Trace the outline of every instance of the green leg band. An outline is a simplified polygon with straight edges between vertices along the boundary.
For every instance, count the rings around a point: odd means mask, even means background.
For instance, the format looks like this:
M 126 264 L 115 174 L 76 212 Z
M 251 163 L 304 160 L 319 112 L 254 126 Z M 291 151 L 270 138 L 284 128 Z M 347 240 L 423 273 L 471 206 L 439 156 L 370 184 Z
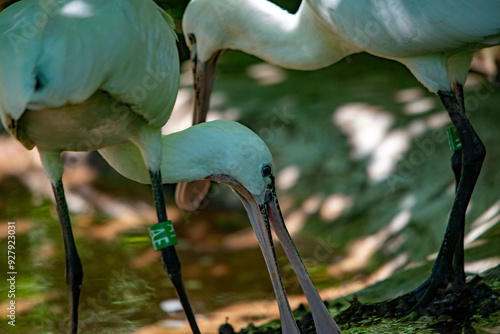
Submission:
M 168 221 L 159 223 L 152 226 L 148 228 L 149 233 L 152 243 L 154 250 L 160 250 L 167 247 L 176 245 L 178 242 L 177 237 L 174 230 L 172 221 L 168 220 Z
M 454 126 L 449 126 L 447 129 L 450 146 L 451 150 L 454 151 L 460 150 L 462 146 L 458 133 Z

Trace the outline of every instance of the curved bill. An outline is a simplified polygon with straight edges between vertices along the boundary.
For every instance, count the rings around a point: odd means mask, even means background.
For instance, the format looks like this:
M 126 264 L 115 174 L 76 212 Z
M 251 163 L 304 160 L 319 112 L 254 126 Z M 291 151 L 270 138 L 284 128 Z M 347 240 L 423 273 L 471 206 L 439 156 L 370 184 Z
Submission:
M 272 236 L 268 218 L 267 207 L 265 203 L 261 200 L 257 199 L 238 182 L 232 178 L 226 175 L 212 175 L 210 179 L 217 182 L 224 183 L 231 187 L 234 192 L 238 195 L 246 210 L 259 242 L 271 279 L 273 287 L 277 300 L 281 321 L 283 333 L 300 334 L 299 330 L 293 316 L 279 270 L 276 258 Z
M 279 239 L 292 266 L 298 278 L 311 310 L 315 324 L 316 330 L 318 334 L 341 334 L 342 332 L 335 322 L 332 316 L 328 311 L 312 282 L 288 231 L 286 228 L 275 191 L 274 181 L 269 192 L 268 191 L 266 202 L 267 210 L 271 226 Z
M 256 234 L 269 271 L 279 307 L 283 333 L 299 333 L 298 329 L 292 314 L 278 268 L 271 231 L 271 226 L 279 239 L 295 271 L 310 306 L 318 334 L 342 334 L 320 297 L 309 276 L 286 228 L 277 198 L 273 181 L 263 194 L 254 196 L 235 180 L 225 175 L 216 175 L 209 178 L 215 181 L 227 184 L 237 193 L 243 203 Z
M 197 56 L 195 51 L 193 51 L 191 57 L 192 70 L 193 74 L 194 98 L 193 125 L 200 123 L 205 121 L 209 106 L 211 92 L 213 87 L 216 71 L 217 61 L 221 51 L 215 53 L 205 62 L 200 61 Z

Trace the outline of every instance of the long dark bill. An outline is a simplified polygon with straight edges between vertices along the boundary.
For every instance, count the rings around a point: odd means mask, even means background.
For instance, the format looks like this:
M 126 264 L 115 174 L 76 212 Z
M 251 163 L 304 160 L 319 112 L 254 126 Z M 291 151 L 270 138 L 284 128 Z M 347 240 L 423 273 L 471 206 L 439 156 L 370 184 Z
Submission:
M 259 201 L 238 182 L 232 178 L 226 175 L 212 175 L 210 179 L 217 182 L 224 183 L 230 186 L 234 192 L 238 195 L 246 210 L 259 242 L 271 279 L 273 287 L 277 300 L 282 326 L 282 333 L 300 334 L 292 313 L 281 277 L 277 263 L 267 211 L 267 204 L 261 200 Z
M 311 309 L 316 328 L 318 334 L 341 334 L 341 331 L 330 314 L 314 286 L 311 280 L 288 231 L 286 228 L 277 197 L 273 180 L 270 191 L 266 195 L 266 204 L 271 226 L 281 242 L 287 256 L 295 271 Z
M 216 73 L 217 61 L 221 51 L 214 53 L 211 58 L 204 62 L 199 61 L 197 56 L 193 56 L 191 60 L 193 76 L 194 100 L 193 125 L 206 121 L 206 118 L 210 101 L 210 95 L 212 91 Z

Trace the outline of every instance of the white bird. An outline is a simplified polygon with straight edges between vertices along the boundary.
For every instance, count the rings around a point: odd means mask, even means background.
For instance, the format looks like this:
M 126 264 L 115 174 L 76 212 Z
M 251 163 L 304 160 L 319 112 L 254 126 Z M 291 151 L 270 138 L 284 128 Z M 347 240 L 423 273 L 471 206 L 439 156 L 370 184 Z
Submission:
M 151 0 L 60 0 L 56 1 L 24 0 L 10 6 L 0 13 L 0 115 L 3 126 L 28 149 L 38 147 L 44 169 L 52 184 L 62 231 L 66 258 L 66 279 L 70 292 L 70 333 L 76 333 L 78 328 L 78 308 L 83 272 L 73 237 L 62 181 L 63 167 L 60 156 L 62 151 L 90 151 L 132 141 L 139 147 L 150 174 L 159 222 L 167 221 L 161 178 L 161 128 L 169 118 L 177 95 L 179 80 L 179 62 L 173 20 Z M 179 262 L 173 245 L 162 249 L 162 258 L 195 333 L 199 333 L 182 281 Z
M 164 183 L 174 183 L 198 180 L 210 180 L 226 184 L 237 194 L 243 203 L 253 226 L 266 262 L 278 303 L 282 324 L 282 333 L 299 333 L 298 329 L 289 305 L 277 263 L 270 228 L 272 227 L 279 239 L 296 273 L 310 306 L 318 327 L 327 329 L 329 333 L 341 333 L 326 308 L 312 282 L 302 262 L 284 223 L 275 190 L 274 171 L 271 155 L 268 148 L 258 136 L 247 128 L 238 123 L 223 120 L 194 125 L 186 130 L 163 137 L 162 156 L 164 160 L 161 171 Z M 108 148 L 99 151 L 112 167 L 126 177 L 142 183 L 150 182 L 138 149 L 135 145 L 129 143 Z
M 463 242 L 465 213 L 485 156 L 485 148 L 466 117 L 463 98 L 463 88 L 473 53 L 478 50 L 500 44 L 500 0 L 424 0 L 420 1 L 402 0 L 359 0 L 355 1 L 339 0 L 304 0 L 296 13 L 291 14 L 272 3 L 264 0 L 192 0 L 186 9 L 183 19 L 183 29 L 187 44 L 191 51 L 195 90 L 195 123 L 204 121 L 207 110 L 218 57 L 224 49 L 240 50 L 258 57 L 270 63 L 292 69 L 313 70 L 328 66 L 353 53 L 364 52 L 403 63 L 423 85 L 439 96 L 458 132 L 462 147 L 453 154 L 452 163 L 457 182 L 457 190 L 444 239 L 430 277 L 427 281 L 413 292 L 419 300 L 415 308 L 427 305 L 437 294 L 438 289 L 451 283 L 460 289 L 466 284 L 463 263 Z

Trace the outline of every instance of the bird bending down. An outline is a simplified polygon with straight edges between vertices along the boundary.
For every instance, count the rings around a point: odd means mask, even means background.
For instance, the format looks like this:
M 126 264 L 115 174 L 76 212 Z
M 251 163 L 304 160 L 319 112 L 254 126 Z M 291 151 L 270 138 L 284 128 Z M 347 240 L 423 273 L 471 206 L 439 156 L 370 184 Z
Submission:
M 61 0 L 56 1 L 24 0 L 10 6 L 0 13 L 0 115 L 3 126 L 28 149 L 38 147 L 44 170 L 52 184 L 62 231 L 66 260 L 66 279 L 70 292 L 70 333 L 78 333 L 78 306 L 83 274 L 82 265 L 76 248 L 62 183 L 63 167 L 60 156 L 62 151 L 88 151 L 132 141 L 139 148 L 150 175 L 159 223 L 167 221 L 162 184 L 161 128 L 169 118 L 177 95 L 179 78 L 179 61 L 172 19 L 151 0 L 85 0 L 81 1 Z M 194 333 L 199 333 L 182 281 L 179 262 L 173 245 L 162 249 L 162 260 L 178 294 Z
M 310 305 L 317 327 L 324 329 L 323 333 L 341 333 L 322 301 L 303 264 L 284 223 L 275 190 L 274 169 L 270 152 L 266 145 L 257 135 L 241 124 L 225 120 L 219 120 L 192 126 L 186 130 L 163 137 L 162 154 L 163 160 L 161 172 L 164 183 L 174 183 L 205 179 L 226 184 L 238 195 L 246 210 L 256 234 L 267 265 L 277 299 L 282 323 L 282 332 L 290 334 L 299 332 L 288 302 L 277 263 L 271 232 L 271 227 L 278 237 L 296 273 L 305 295 Z M 112 167 L 127 178 L 143 183 L 150 183 L 144 164 L 140 158 L 140 152 L 135 145 L 129 143 L 103 149 L 99 151 Z
M 379 1 L 363 0 L 356 1 L 338 0 L 304 0 L 296 13 L 291 14 L 272 3 L 265 0 L 192 0 L 186 9 L 183 19 L 183 31 L 190 50 L 194 77 L 195 99 L 194 123 L 201 122 L 206 116 L 218 58 L 224 49 L 240 50 L 258 57 L 270 63 L 296 70 L 313 70 L 328 66 L 353 53 L 366 52 L 380 57 L 394 60 L 404 64 L 423 85 L 440 98 L 458 132 L 463 147 L 452 155 L 452 166 L 457 182 L 456 194 L 443 241 L 429 279 L 413 292 L 418 301 L 413 309 L 428 305 L 437 296 L 440 289 L 444 289 L 450 284 L 462 291 L 466 287 L 464 270 L 463 245 L 465 214 L 485 156 L 485 148 L 465 115 L 463 89 L 473 53 L 480 49 L 500 44 L 500 2 L 496 0 L 445 0 L 439 1 L 383 0 Z

